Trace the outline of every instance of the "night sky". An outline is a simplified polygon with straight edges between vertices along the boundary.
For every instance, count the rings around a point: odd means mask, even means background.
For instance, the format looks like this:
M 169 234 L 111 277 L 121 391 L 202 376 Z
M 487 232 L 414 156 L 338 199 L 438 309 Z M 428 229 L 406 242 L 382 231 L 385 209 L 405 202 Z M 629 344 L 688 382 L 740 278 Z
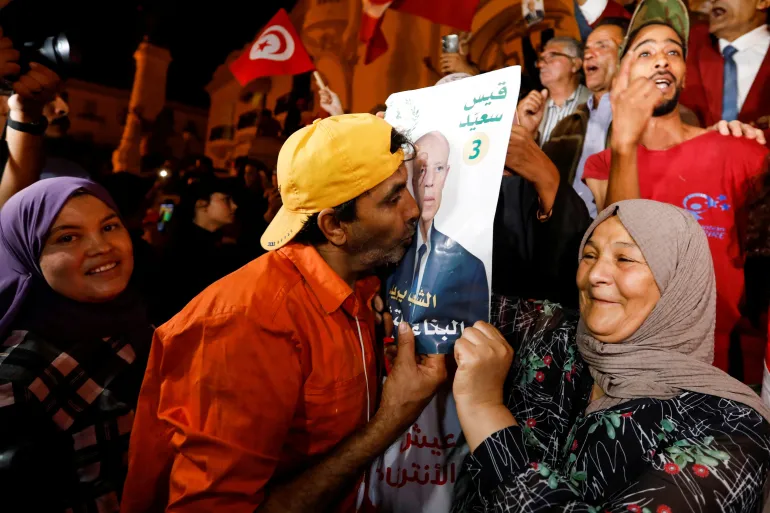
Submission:
M 173 60 L 169 68 L 167 99 L 203 107 L 208 106 L 208 96 L 203 88 L 209 82 L 216 67 L 222 63 L 230 52 L 253 40 L 258 32 L 280 7 L 291 9 L 297 0 L 217 0 L 197 3 L 203 7 L 193 8 L 193 2 L 176 0 L 133 1 L 121 0 L 16 0 L 0 12 L 0 24 L 6 32 L 10 32 L 16 44 L 18 39 L 29 40 L 63 31 L 73 35 L 81 42 L 82 65 L 71 73 L 73 77 L 129 90 L 133 82 L 134 67 L 133 54 L 144 34 L 149 33 L 152 41 L 171 50 Z

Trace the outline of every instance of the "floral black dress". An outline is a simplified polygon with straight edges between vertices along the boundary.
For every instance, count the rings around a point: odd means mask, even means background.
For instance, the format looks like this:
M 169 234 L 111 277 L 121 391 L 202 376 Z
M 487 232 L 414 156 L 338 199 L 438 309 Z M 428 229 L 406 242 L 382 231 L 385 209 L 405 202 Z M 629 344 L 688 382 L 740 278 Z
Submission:
M 515 358 L 504 388 L 504 397 L 518 424 L 489 436 L 466 460 L 456 491 L 453 512 L 539 512 L 544 511 L 662 513 L 697 512 L 754 512 L 762 505 L 762 490 L 770 463 L 770 425 L 756 411 L 740 403 L 710 395 L 687 392 L 669 400 L 639 399 L 586 415 L 593 380 L 577 349 L 575 338 L 578 315 L 552 303 L 524 301 L 495 297 L 492 304 L 492 321 L 514 348 Z

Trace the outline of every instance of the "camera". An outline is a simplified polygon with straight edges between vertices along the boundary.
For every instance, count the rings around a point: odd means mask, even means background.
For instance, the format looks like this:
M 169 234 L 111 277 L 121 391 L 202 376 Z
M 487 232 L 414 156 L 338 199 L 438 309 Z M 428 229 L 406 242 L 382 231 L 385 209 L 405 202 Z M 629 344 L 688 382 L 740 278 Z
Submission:
M 33 19 L 35 10 L 45 7 L 43 3 L 31 2 L 23 2 L 18 0 L 0 9 L 0 26 L 3 30 L 3 35 L 10 38 L 14 44 L 14 48 L 20 52 L 19 63 L 22 75 L 29 71 L 31 62 L 36 62 L 50 69 L 56 73 L 63 79 L 70 73 L 72 68 L 80 62 L 80 53 L 78 47 L 67 34 L 44 27 L 49 33 L 34 33 L 28 29 L 31 25 L 28 20 Z M 0 94 L 8 95 L 13 93 L 11 85 L 19 77 L 0 77 Z
M 442 51 L 445 53 L 459 53 L 459 36 L 456 34 L 450 34 L 442 37 Z
M 22 75 L 29 71 L 29 63 L 36 62 L 47 67 L 63 78 L 67 75 L 72 66 L 78 63 L 79 59 L 66 35 L 62 33 L 57 35 L 47 37 L 42 40 L 26 42 L 21 45 L 13 44 L 20 54 L 19 63 Z M 0 77 L 0 95 L 9 95 L 13 94 L 12 84 L 18 77 Z

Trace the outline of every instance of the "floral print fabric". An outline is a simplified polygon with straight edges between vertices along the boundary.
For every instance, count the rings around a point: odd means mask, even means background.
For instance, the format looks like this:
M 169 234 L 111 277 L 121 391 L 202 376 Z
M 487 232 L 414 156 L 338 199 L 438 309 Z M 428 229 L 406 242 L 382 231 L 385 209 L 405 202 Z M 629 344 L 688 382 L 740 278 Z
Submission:
M 770 425 L 756 411 L 740 403 L 713 396 L 687 392 L 669 400 L 637 399 L 610 409 L 584 414 L 594 381 L 576 348 L 575 337 L 578 315 L 555 304 L 493 297 L 492 320 L 515 350 L 514 361 L 505 384 L 504 397 L 518 424 L 489 436 L 466 460 L 452 511 L 463 512 L 553 511 L 618 513 L 741 512 L 756 511 L 762 503 L 762 491 L 770 463 Z

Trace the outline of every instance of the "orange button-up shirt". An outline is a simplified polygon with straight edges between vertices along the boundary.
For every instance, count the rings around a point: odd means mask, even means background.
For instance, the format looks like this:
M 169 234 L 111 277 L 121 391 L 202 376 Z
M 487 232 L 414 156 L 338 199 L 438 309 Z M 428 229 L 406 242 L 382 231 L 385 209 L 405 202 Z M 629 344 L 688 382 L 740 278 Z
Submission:
M 271 479 L 290 479 L 363 425 L 373 410 L 377 385 L 371 300 L 380 284 L 375 277 L 358 281 L 355 292 L 331 269 L 312 246 L 291 244 L 252 262 L 208 288 L 175 317 L 156 331 L 135 417 L 129 452 L 129 469 L 122 499 L 122 513 L 157 511 L 178 512 L 252 512 L 261 503 Z M 354 488 L 337 510 L 349 510 L 354 507 Z

